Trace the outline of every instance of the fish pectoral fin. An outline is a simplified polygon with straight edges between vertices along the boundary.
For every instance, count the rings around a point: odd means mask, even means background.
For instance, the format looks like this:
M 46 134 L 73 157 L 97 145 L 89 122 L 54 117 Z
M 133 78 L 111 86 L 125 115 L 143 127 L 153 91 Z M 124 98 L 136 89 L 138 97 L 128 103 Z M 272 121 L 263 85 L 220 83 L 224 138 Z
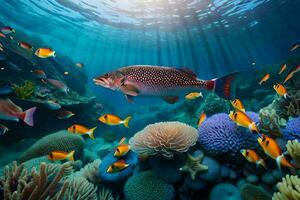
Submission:
M 139 93 L 139 91 L 137 87 L 133 85 L 127 84 L 125 84 L 121 86 L 120 89 L 122 92 L 128 95 L 133 96 L 137 96 Z
M 133 96 L 126 94 L 125 93 L 125 97 L 128 102 L 128 103 L 133 104 L 134 103 L 133 98 Z
M 174 104 L 175 103 L 179 100 L 179 96 L 165 96 L 163 97 L 162 97 L 164 101 L 165 101 L 170 104 Z

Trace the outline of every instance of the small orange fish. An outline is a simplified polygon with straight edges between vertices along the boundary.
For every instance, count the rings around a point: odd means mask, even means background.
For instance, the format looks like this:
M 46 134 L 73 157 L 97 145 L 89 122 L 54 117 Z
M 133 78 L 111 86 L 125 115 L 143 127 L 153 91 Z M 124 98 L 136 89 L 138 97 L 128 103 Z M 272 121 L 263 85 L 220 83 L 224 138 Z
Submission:
M 67 119 L 72 117 L 76 114 L 70 111 L 65 110 L 61 110 L 59 111 L 58 111 L 56 115 L 58 119 Z
M 277 84 L 273 86 L 274 90 L 276 91 L 278 95 L 283 96 L 285 98 L 288 96 L 286 88 L 281 84 L 277 83 Z
M 203 123 L 203 120 L 204 122 L 207 117 L 205 113 L 203 111 L 199 118 L 198 127 Z
M 286 70 L 287 66 L 286 64 L 283 64 L 280 69 L 278 73 L 279 76 L 281 74 Z
M 129 144 L 125 144 L 125 142 L 126 138 L 124 136 L 120 141 L 118 146 L 116 148 L 114 155 L 116 157 L 121 157 L 125 155 L 129 152 L 130 148 L 130 145 Z
M 119 160 L 115 162 L 108 167 L 107 172 L 108 173 L 114 173 L 119 172 L 123 170 L 129 166 L 129 164 L 127 164 L 125 160 Z
M 20 41 L 19 43 L 18 41 L 18 46 L 19 46 L 24 49 L 31 51 L 33 50 L 33 46 L 28 43 Z
M 235 109 L 240 111 L 245 112 L 245 109 L 241 101 L 242 100 L 236 99 L 232 101 L 230 101 L 232 105 Z
M 111 114 L 105 114 L 105 115 L 100 116 L 98 120 L 101 121 L 101 122 L 111 126 L 115 126 L 117 125 L 124 124 L 125 127 L 129 128 L 129 122 L 132 117 L 130 116 L 129 116 L 123 120 L 119 117 L 115 115 Z
M 185 96 L 186 101 L 187 100 L 193 100 L 197 98 L 202 97 L 203 98 L 202 92 L 193 92 L 188 94 Z
M 251 121 L 253 120 L 249 118 L 246 114 L 246 113 L 239 111 L 231 111 L 229 115 L 230 119 L 234 121 L 238 126 L 241 126 L 247 128 L 253 132 L 257 132 L 258 134 L 258 129 L 255 123 L 255 122 Z
M 270 74 L 265 74 L 261 80 L 260 79 L 259 85 L 261 85 L 261 84 L 266 82 L 270 77 Z
M 257 139 L 258 142 L 266 154 L 273 159 L 277 161 L 276 162 L 280 171 L 281 171 L 281 165 L 286 167 L 293 168 L 295 167 L 284 157 L 284 156 L 279 146 L 275 140 L 263 134 L 262 136 Z
M 285 83 L 293 77 L 295 73 L 297 73 L 300 69 L 300 65 L 298 66 L 294 69 L 295 70 L 290 71 L 288 75 L 286 77 L 283 83 Z
M 75 125 L 70 126 L 67 130 L 72 133 L 83 135 L 85 135 L 85 134 L 89 136 L 91 139 L 95 139 L 94 134 L 94 132 L 97 127 L 92 128 L 90 129 L 82 125 L 77 124 L 73 124 Z
M 265 168 L 266 168 L 265 163 L 265 161 L 261 158 L 259 156 L 254 150 L 248 149 L 243 149 L 239 151 L 242 153 L 242 154 L 249 162 L 254 163 L 258 166 L 260 165 L 264 167 Z
M 82 68 L 83 66 L 84 68 L 84 64 L 82 63 L 76 63 L 75 65 L 78 67 Z
M 39 48 L 35 51 L 35 55 L 40 58 L 42 58 L 55 57 L 55 51 L 54 51 L 50 48 Z
M 50 153 L 49 152 L 48 159 L 53 161 L 64 160 L 69 160 L 74 161 L 74 155 L 75 151 L 74 150 L 70 152 L 58 151 L 54 151 Z

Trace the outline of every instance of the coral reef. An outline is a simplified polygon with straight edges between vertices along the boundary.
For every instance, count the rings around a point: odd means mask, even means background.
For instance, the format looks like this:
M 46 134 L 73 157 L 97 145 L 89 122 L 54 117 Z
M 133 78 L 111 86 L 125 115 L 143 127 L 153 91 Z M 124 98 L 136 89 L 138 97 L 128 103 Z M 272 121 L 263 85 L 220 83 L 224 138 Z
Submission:
M 211 191 L 210 192 L 210 200 L 230 200 L 232 199 L 237 200 L 241 200 L 239 189 L 235 186 L 231 184 L 227 183 L 221 183 L 216 185 L 215 185 Z
M 26 151 L 23 154 L 19 159 L 19 162 L 23 162 L 32 158 L 38 157 L 49 154 L 50 152 L 59 150 L 62 151 L 69 152 L 73 150 L 75 150 L 75 157 L 79 158 L 82 154 L 84 145 L 84 141 L 82 137 L 78 135 L 74 134 L 71 134 L 67 131 L 59 131 L 52 134 L 46 136 L 40 139 L 34 144 Z
M 147 171 L 136 174 L 128 179 L 124 187 L 124 193 L 127 200 L 146 200 L 153 199 L 170 200 L 174 198 L 175 192 L 173 186 L 167 183 L 155 176 L 153 172 L 149 171 Z
M 217 113 L 225 113 L 229 112 L 230 108 L 230 103 L 229 101 L 219 97 L 215 94 L 213 93 L 209 93 L 206 98 L 203 107 L 203 111 L 209 116 L 210 116 Z
M 125 160 L 126 163 L 130 165 L 129 166 L 121 171 L 114 173 L 108 173 L 107 170 L 109 166 L 118 160 L 118 158 L 114 156 L 114 152 L 112 152 L 105 156 L 99 166 L 99 176 L 102 182 L 110 183 L 121 182 L 127 180 L 133 173 L 133 171 L 138 162 L 138 158 L 137 154 L 131 151 L 130 151 L 121 159 Z
M 192 156 L 191 154 L 187 154 L 187 159 L 185 165 L 180 168 L 180 171 L 187 173 L 189 173 L 190 176 L 192 180 L 194 180 L 197 174 L 197 173 L 201 173 L 208 170 L 208 166 L 207 166 L 203 164 L 202 163 L 204 156 L 204 154 L 202 153 L 197 156 Z
M 268 193 L 262 188 L 258 186 L 251 184 L 245 184 L 241 187 L 240 192 L 243 200 L 270 200 L 272 199 L 270 194 Z
M 161 122 L 146 126 L 143 130 L 137 133 L 128 141 L 131 146 L 132 150 L 139 154 L 144 155 L 157 155 L 155 154 L 161 155 L 167 158 L 172 158 L 175 153 L 180 153 L 185 152 L 192 146 L 196 143 L 198 137 L 196 129 L 183 123 L 177 122 Z
M 4 199 L 13 199 L 17 200 L 26 199 L 36 200 L 53 199 L 59 199 L 65 194 L 66 188 L 68 184 L 66 183 L 61 186 L 61 191 L 59 185 L 63 184 L 62 178 L 63 178 L 66 165 L 61 165 L 59 172 L 54 175 L 53 173 L 53 178 L 50 178 L 51 174 L 47 174 L 47 166 L 45 163 L 41 163 L 39 173 L 33 168 L 30 176 L 27 171 L 28 170 L 24 170 L 24 163 L 18 166 L 15 161 L 11 167 L 6 166 L 5 171 L 5 176 L 2 185 L 4 185 Z
M 287 176 L 282 179 L 282 182 L 279 182 L 277 185 L 279 192 L 274 193 L 272 199 L 275 200 L 296 200 L 300 199 L 300 193 L 299 188 L 300 182 L 300 178 L 297 176 L 285 175 Z
M 101 200 L 114 200 L 119 198 L 114 198 L 112 194 L 111 190 L 110 190 L 106 187 L 101 187 L 103 188 L 99 189 L 98 195 L 98 199 Z
M 240 153 L 240 149 L 254 149 L 258 147 L 258 144 L 253 133 L 251 133 L 246 129 L 238 126 L 229 118 L 227 114 L 223 113 L 219 113 L 221 114 L 216 114 L 210 117 L 204 121 L 198 130 L 199 137 L 199 141 L 201 148 L 205 154 L 212 156 L 218 156 L 227 155 L 226 158 L 234 158 L 235 161 L 237 161 L 237 156 L 241 156 Z M 256 113 L 251 112 L 247 112 L 251 119 L 252 119 L 256 122 L 258 121 L 258 117 Z M 222 157 L 223 159 L 226 157 Z
M 183 166 L 186 161 L 186 155 L 184 154 L 178 154 L 173 156 L 173 158 L 169 159 L 167 159 L 161 156 L 151 156 L 148 158 L 150 166 L 155 175 L 167 182 L 170 183 L 175 183 L 181 180 L 182 176 L 182 172 L 178 169 Z
M 293 118 L 288 121 L 286 127 L 282 130 L 283 134 L 283 137 L 287 140 L 291 140 L 298 139 L 296 140 L 300 141 L 300 117 L 296 117 L 298 118 Z
M 290 155 L 295 162 L 294 165 L 297 165 L 295 166 L 300 167 L 300 143 L 296 139 L 292 141 L 289 140 L 286 145 L 287 151 L 289 155 Z
M 95 186 L 86 179 L 83 177 L 72 177 L 67 179 L 68 185 L 64 195 L 64 200 L 74 200 L 72 199 L 81 200 L 93 200 L 97 199 L 97 187 Z
M 275 137 L 279 137 L 282 135 L 281 131 L 281 127 L 286 126 L 286 120 L 282 118 L 279 117 L 274 109 L 269 109 L 269 107 L 264 107 L 266 108 L 261 109 L 259 113 L 260 120 L 259 123 L 259 129 L 261 133 L 265 133 L 270 134 Z
M 30 81 L 25 81 L 24 84 L 19 86 L 17 85 L 14 86 L 14 89 L 16 97 L 22 99 L 29 99 L 33 96 L 35 89 L 36 86 L 35 86 L 34 82 Z
M 98 175 L 99 165 L 101 164 L 101 160 L 99 159 L 97 159 L 92 162 L 85 165 L 80 171 L 75 173 L 74 175 L 75 177 L 79 176 L 83 177 L 89 181 L 90 182 L 94 184 L 99 184 L 101 182 L 99 177 Z

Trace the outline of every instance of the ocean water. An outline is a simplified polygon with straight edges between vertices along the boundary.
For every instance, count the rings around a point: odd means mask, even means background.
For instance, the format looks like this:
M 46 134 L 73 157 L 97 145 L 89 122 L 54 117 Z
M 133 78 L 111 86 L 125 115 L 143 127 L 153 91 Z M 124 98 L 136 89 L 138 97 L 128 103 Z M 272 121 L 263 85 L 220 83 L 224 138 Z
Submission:
M 299 184 L 300 150 L 300 34 L 299 13 L 300 1 L 295 0 L 110 0 L 0 0 L 0 199 L 88 199 L 110 200 L 114 199 L 143 200 L 193 199 L 226 200 L 275 199 L 300 200 L 300 194 L 295 187 Z M 282 184 L 287 184 L 291 187 L 283 189 Z

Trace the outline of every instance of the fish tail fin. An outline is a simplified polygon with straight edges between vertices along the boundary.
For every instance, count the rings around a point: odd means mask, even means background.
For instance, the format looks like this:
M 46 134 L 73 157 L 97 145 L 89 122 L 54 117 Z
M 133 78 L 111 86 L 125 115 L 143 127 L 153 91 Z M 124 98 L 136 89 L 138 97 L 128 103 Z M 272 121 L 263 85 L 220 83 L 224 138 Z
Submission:
M 88 134 L 91 139 L 95 139 L 94 132 L 97 127 L 98 126 L 94 127 L 90 129 L 89 128 Z
M 232 83 L 238 73 L 239 72 L 236 72 L 232 73 L 223 77 L 212 80 L 214 81 L 214 90 L 217 95 L 225 99 L 231 99 L 234 94 L 234 88 L 232 87 Z
M 22 113 L 21 118 L 26 124 L 30 126 L 34 126 L 34 123 L 33 116 L 37 108 L 38 107 L 33 107 L 27 110 Z
M 72 161 L 74 161 L 74 156 L 75 150 L 71 151 L 67 156 L 67 160 L 68 159 Z
M 280 174 L 282 174 L 281 165 L 281 161 L 284 156 L 282 155 L 284 154 L 281 155 L 276 158 L 276 162 L 279 170 L 280 172 Z
M 125 127 L 129 128 L 129 121 L 130 121 L 132 117 L 130 116 L 128 116 L 123 122 Z
M 284 154 L 282 154 L 282 158 L 280 163 L 284 166 L 288 167 L 289 168 L 294 169 L 295 168 L 284 156 Z
M 124 144 L 126 140 L 126 137 L 122 137 L 120 141 L 119 140 L 119 145 Z
M 258 162 L 257 160 L 257 166 L 259 166 L 260 165 L 266 169 L 267 169 L 265 163 L 266 162 L 262 159 L 261 158 Z

